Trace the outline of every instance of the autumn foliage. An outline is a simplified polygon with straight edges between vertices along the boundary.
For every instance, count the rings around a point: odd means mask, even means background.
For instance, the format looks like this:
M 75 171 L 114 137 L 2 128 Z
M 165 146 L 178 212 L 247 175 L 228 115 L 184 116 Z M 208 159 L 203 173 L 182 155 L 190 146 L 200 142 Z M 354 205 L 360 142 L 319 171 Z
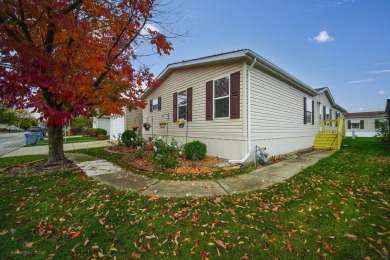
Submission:
M 26 1 L 6 0 L 0 2 L 0 96 L 3 103 L 18 108 L 34 108 L 36 112 L 40 112 L 50 125 L 62 126 L 72 117 L 80 115 L 92 115 L 98 110 L 101 114 L 122 113 L 122 106 L 136 107 L 145 105 L 138 98 L 142 91 L 141 86 L 152 86 L 157 85 L 147 67 L 135 69 L 131 62 L 137 59 L 136 49 L 142 44 L 150 44 L 158 55 L 169 54 L 172 49 L 171 44 L 162 33 L 147 26 L 155 18 L 156 10 L 161 3 L 153 0 L 120 0 L 116 1 L 106 0 L 97 1 L 89 0 L 24 0 Z

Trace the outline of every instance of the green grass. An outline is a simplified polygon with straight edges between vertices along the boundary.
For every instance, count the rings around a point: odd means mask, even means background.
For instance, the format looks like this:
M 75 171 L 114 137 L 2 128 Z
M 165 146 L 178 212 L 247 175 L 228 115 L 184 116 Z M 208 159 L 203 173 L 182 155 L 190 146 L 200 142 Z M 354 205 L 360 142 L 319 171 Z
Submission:
M 96 137 L 68 137 L 63 139 L 64 144 L 71 143 L 88 142 L 97 141 Z M 48 138 L 46 137 L 45 136 L 44 140 L 41 140 L 35 145 L 39 146 L 44 145 L 48 145 Z
M 29 162 L 38 161 L 38 160 L 47 159 L 48 156 L 46 155 L 29 155 L 25 156 L 9 157 L 6 157 L 0 158 L 0 169 L 6 168 L 8 167 L 17 165 Z
M 389 252 L 390 151 L 390 147 L 370 138 L 359 138 L 355 140 L 346 139 L 342 149 L 284 182 L 263 190 L 237 195 L 202 198 L 169 198 L 145 197 L 132 192 L 120 190 L 101 184 L 74 171 L 61 171 L 41 176 L 17 177 L 0 177 L 0 259 L 26 258 L 41 259 L 66 259 L 73 258 L 88 259 L 102 257 L 122 259 L 136 258 L 149 259 L 201 259 L 204 255 L 211 259 L 246 259 L 245 254 L 251 259 L 362 259 L 366 257 L 373 259 L 389 259 Z M 356 235 L 356 240 L 349 238 L 345 234 Z

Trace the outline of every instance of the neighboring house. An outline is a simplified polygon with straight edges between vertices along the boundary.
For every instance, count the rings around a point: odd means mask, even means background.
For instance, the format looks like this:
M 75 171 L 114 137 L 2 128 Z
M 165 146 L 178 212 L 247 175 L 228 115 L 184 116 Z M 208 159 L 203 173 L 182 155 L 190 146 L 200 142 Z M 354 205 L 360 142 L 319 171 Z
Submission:
M 125 125 L 125 115 L 111 115 L 113 116 L 108 116 L 94 117 L 93 120 L 93 128 L 101 128 L 106 130 L 107 134 L 110 138 L 110 140 L 116 140 L 120 134 L 124 132 L 126 128 Z
M 167 138 L 168 142 L 174 137 L 180 144 L 195 140 L 199 140 L 207 144 L 209 155 L 228 159 L 232 162 L 244 162 L 248 160 L 254 160 L 256 146 L 267 148 L 267 152 L 271 155 L 285 154 L 312 147 L 316 136 L 321 125 L 321 118 L 330 118 L 335 119 L 347 111 L 336 104 L 328 88 L 315 90 L 252 51 L 245 49 L 171 64 L 167 66 L 157 78 L 162 82 L 158 88 L 148 88 L 142 98 L 148 102 L 148 107 L 142 111 L 143 122 L 148 122 L 152 123 L 152 129 L 148 131 L 143 130 L 143 136 L 147 138 L 153 135 Z M 184 128 L 179 128 L 175 123 L 178 118 L 185 118 L 188 122 Z M 159 128 L 159 120 L 168 120 L 169 116 L 169 126 L 165 128 Z
M 359 137 L 372 137 L 376 135 L 380 120 L 381 122 L 386 120 L 386 111 L 374 111 L 372 112 L 366 112 L 346 113 L 345 118 L 346 136 L 352 136 L 354 132 L 354 134 Z

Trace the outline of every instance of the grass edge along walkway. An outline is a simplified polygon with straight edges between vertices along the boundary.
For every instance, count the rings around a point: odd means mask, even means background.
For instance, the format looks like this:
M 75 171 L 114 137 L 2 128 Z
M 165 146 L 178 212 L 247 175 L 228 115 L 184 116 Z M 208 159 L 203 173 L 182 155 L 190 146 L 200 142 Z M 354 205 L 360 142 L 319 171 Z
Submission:
M 368 259 L 388 259 L 389 239 L 389 147 L 370 139 L 359 138 L 353 141 L 347 138 L 341 150 L 311 166 L 288 180 L 265 189 L 244 194 L 198 198 L 165 198 L 141 196 L 134 192 L 119 190 L 97 182 L 75 171 L 62 171 L 42 176 L 20 177 L 0 177 L 0 258 L 9 259 L 28 256 L 33 259 L 52 258 L 119 258 L 169 259 L 180 257 L 186 259 L 267 259 L 272 258 L 287 259 L 291 258 Z

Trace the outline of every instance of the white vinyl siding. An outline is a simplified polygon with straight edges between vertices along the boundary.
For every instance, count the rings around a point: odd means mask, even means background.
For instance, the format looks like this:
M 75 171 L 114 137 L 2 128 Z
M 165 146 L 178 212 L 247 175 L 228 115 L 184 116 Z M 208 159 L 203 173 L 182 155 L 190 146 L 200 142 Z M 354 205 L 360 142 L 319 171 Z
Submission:
M 311 100 L 314 98 L 280 80 L 259 70 L 255 67 L 252 71 L 250 80 L 252 84 L 251 89 L 251 120 L 252 146 L 257 145 L 262 147 L 267 146 L 267 152 L 272 155 L 288 153 L 313 146 L 318 127 L 308 123 L 303 125 L 303 97 L 310 101 L 310 105 L 307 103 L 307 109 L 312 108 Z M 315 105 L 314 118 L 317 118 L 318 112 Z
M 228 159 L 240 159 L 244 157 L 246 152 L 246 134 L 244 120 L 245 116 L 244 109 L 243 91 L 241 91 L 240 97 L 240 118 L 236 119 L 224 118 L 218 118 L 218 120 L 206 120 L 206 83 L 226 76 L 236 72 L 240 72 L 240 82 L 241 90 L 245 87 L 244 61 L 230 62 L 214 65 L 204 65 L 191 68 L 178 69 L 172 72 L 168 77 L 164 79 L 160 86 L 153 91 L 146 99 L 149 100 L 160 96 L 165 101 L 161 111 L 154 111 L 152 113 L 147 109 L 143 109 L 143 119 L 153 115 L 153 123 L 150 117 L 149 122 L 152 122 L 153 135 L 165 138 L 168 128 L 168 143 L 173 137 L 178 141 L 180 145 L 185 143 L 187 127 L 188 125 L 188 136 L 187 141 L 198 140 L 205 142 L 208 147 L 208 154 L 212 156 L 217 156 Z M 192 98 L 192 121 L 186 123 L 185 128 L 179 128 L 177 124 L 173 122 L 173 93 L 178 93 L 184 90 L 182 86 L 193 89 Z M 169 114 L 169 125 L 163 129 L 159 127 L 159 122 L 164 114 Z M 152 130 L 142 132 L 145 138 L 150 137 L 152 134 Z

